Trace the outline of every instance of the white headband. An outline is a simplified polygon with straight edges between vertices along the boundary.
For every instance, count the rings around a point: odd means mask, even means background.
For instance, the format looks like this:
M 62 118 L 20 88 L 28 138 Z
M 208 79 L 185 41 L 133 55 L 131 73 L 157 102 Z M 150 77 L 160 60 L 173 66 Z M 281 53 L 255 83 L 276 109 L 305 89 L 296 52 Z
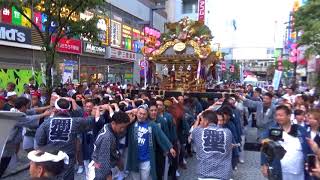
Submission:
M 40 152 L 35 150 L 30 152 L 29 151 L 27 158 L 28 156 L 28 159 L 34 162 L 50 162 L 48 161 L 54 162 L 58 162 L 62 160 L 64 161 L 64 163 L 68 165 L 69 163 L 69 156 L 65 153 L 61 151 L 59 151 L 57 155 L 51 154 L 52 153 L 43 152 L 45 153 L 39 156 L 36 155 Z
M 58 104 L 57 104 L 60 99 L 61 99 L 63 98 L 58 98 L 55 102 L 55 108 L 58 110 L 70 110 L 70 102 L 68 107 L 69 108 L 65 109 L 60 108 Z

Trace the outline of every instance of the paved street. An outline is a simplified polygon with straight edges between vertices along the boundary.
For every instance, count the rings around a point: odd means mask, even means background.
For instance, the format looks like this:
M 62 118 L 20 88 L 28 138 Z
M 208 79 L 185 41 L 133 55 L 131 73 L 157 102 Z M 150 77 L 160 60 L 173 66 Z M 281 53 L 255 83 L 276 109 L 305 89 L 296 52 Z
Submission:
M 259 153 L 257 152 L 251 152 L 247 151 L 246 153 L 245 151 L 245 163 L 238 166 L 238 170 L 234 172 L 234 180 L 262 180 L 264 179 L 260 173 L 259 168 Z M 180 170 L 181 177 L 178 179 L 185 180 L 195 180 L 196 178 L 196 161 L 195 157 L 191 159 L 187 159 L 188 165 L 188 169 L 186 170 Z M 28 180 L 29 178 L 28 171 L 26 170 L 14 176 L 9 177 L 4 179 L 5 180 L 18 180 L 16 179 L 23 180 Z M 84 179 L 84 178 L 83 174 L 82 176 L 77 175 L 75 179 L 80 180 Z

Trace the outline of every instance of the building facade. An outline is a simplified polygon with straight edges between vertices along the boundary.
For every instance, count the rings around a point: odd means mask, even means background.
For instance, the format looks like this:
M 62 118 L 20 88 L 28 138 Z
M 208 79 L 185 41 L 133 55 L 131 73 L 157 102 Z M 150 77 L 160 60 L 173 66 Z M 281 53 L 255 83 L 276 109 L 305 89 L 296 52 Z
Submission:
M 83 39 L 64 39 L 60 40 L 57 48 L 58 55 L 56 60 L 58 67 L 54 74 L 61 79 L 62 82 L 70 81 L 77 82 L 111 82 L 132 83 L 139 83 L 140 79 L 140 60 L 144 58 L 141 53 L 141 49 L 144 44 L 144 27 L 150 27 L 162 32 L 166 21 L 166 16 L 160 11 L 152 10 L 154 3 L 153 1 L 143 2 L 136 0 L 127 1 L 125 0 L 109 0 L 105 4 L 103 16 L 98 22 L 97 27 L 99 30 L 99 38 L 102 44 L 92 44 Z M 4 87 L 9 82 L 27 83 L 27 78 L 22 82 L 19 81 L 26 75 L 30 77 L 32 76 L 39 75 L 37 80 L 41 81 L 41 75 L 44 71 L 45 63 L 45 58 L 41 48 L 42 44 L 38 32 L 13 8 L 3 8 L 0 12 L 0 72 L 3 78 L 0 81 L 0 87 Z M 86 12 L 80 15 L 80 18 L 87 18 L 93 15 L 91 12 Z M 41 18 L 41 13 L 33 12 L 33 18 Z M 152 19 L 150 14 L 152 12 Z

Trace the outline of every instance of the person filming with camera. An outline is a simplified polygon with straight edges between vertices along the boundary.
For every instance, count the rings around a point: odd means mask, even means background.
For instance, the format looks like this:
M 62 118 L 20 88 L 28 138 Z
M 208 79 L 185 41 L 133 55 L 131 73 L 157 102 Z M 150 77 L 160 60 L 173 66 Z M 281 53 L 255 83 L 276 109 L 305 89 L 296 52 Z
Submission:
M 291 124 L 290 118 L 291 114 L 291 110 L 287 106 L 281 105 L 276 108 L 275 117 L 276 122 L 270 126 L 270 128 L 262 134 L 263 141 L 262 139 L 261 168 L 262 174 L 269 179 L 286 180 L 302 180 L 307 179 L 304 170 L 304 163 L 307 157 L 307 154 L 312 152 L 307 143 L 307 138 L 308 136 L 306 130 L 302 127 L 295 124 Z

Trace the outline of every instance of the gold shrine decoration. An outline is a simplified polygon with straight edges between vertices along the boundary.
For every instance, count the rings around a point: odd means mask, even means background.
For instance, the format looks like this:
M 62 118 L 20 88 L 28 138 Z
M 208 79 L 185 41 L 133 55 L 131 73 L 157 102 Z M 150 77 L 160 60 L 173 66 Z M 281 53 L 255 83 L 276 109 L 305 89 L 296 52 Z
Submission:
M 171 41 L 167 42 L 163 45 L 157 50 L 154 51 L 153 56 L 158 56 L 165 52 L 167 49 L 175 45 L 175 42 L 174 41 Z
M 209 28 L 202 23 L 202 22 L 190 20 L 189 18 L 184 18 L 178 22 L 166 24 L 167 30 L 166 32 L 161 34 L 161 45 L 149 54 L 145 54 L 149 61 L 160 64 L 164 64 L 164 68 L 158 72 L 152 73 L 155 77 L 160 89 L 167 90 L 180 91 L 203 92 L 205 91 L 207 77 L 211 75 L 210 70 L 210 64 L 214 64 L 216 60 L 216 53 L 211 50 L 210 43 L 213 37 Z M 166 66 L 171 66 L 172 68 L 170 68 Z
M 186 44 L 181 42 L 177 43 L 173 46 L 173 49 L 177 52 L 181 52 L 185 50 L 186 48 Z
M 186 43 L 190 45 L 191 45 L 194 49 L 195 54 L 200 57 L 201 55 L 201 50 L 198 43 L 192 40 L 191 40 Z
M 185 43 L 186 46 L 189 45 L 193 47 L 196 56 L 202 59 L 203 58 L 207 58 L 211 51 L 211 49 L 208 45 L 208 47 L 200 47 L 196 41 L 190 40 Z M 157 50 L 154 51 L 152 55 L 155 56 L 161 56 L 167 49 L 176 45 L 176 44 L 183 43 L 179 41 L 168 41 Z

